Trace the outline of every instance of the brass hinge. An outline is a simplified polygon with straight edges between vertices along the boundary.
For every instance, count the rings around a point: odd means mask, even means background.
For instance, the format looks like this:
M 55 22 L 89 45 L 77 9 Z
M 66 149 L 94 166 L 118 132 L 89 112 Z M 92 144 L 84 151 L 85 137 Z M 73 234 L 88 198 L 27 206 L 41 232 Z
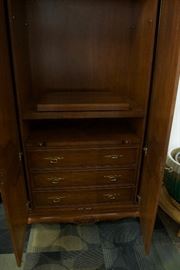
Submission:
M 30 201 L 27 201 L 26 206 L 28 210 L 32 208 L 31 203 Z
M 139 195 L 137 195 L 137 201 L 139 205 L 141 202 L 141 196 Z
M 5 176 L 4 171 L 0 171 L 0 185 L 3 186 L 4 184 L 4 178 Z
M 21 152 L 19 152 L 18 157 L 19 155 L 19 160 L 22 161 L 23 153 Z
M 144 148 L 143 146 L 143 150 L 146 157 L 148 152 L 148 147 L 146 146 Z

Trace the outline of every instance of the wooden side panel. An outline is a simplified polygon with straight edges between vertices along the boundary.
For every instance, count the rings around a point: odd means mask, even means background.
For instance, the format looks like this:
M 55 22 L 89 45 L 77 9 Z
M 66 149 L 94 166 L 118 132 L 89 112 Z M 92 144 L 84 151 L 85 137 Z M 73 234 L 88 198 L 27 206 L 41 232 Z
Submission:
M 26 2 L 28 1 L 22 0 L 8 0 L 4 2 L 6 2 L 8 14 L 8 19 L 10 31 L 12 47 L 12 53 L 14 70 L 17 94 L 18 100 L 19 112 L 21 113 L 26 110 L 29 103 L 30 97 L 31 99 L 33 94 L 32 92 L 31 81 L 30 62 L 28 44 L 27 39 L 28 23 L 26 20 Z
M 147 252 L 149 251 L 154 225 L 163 175 L 166 156 L 173 114 L 178 82 L 179 77 L 180 59 L 180 0 L 161 0 L 160 20 L 158 32 L 157 49 L 156 54 L 154 75 L 153 77 L 152 92 L 148 123 L 146 140 L 148 151 L 144 159 L 142 178 L 140 194 L 141 196 L 141 222 L 145 246 Z
M 17 126 L 16 112 L 13 93 L 12 76 L 11 72 L 6 28 L 4 11 L 4 1 L 0 0 L 0 192 L 1 192 L 7 218 L 12 239 L 14 250 L 18 265 L 20 265 L 23 251 L 23 246 L 27 220 L 27 202 L 25 185 L 22 167 L 22 165 L 19 159 L 19 152 L 20 150 Z

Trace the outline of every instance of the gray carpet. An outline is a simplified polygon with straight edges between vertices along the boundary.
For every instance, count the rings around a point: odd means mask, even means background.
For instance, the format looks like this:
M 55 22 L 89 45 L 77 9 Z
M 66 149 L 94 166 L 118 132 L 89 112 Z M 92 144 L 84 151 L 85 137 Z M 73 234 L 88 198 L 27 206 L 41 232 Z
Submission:
M 24 256 L 24 262 L 21 268 L 23 270 L 103 270 L 176 270 L 180 269 L 180 239 L 176 238 L 175 233 L 176 225 L 161 212 L 160 217 L 157 218 L 156 225 L 153 237 L 151 252 L 149 256 L 145 256 L 142 239 L 140 232 L 138 220 L 133 218 L 121 220 L 117 222 L 103 222 L 96 224 L 88 225 L 56 224 L 52 225 L 44 224 L 39 224 L 31 226 L 30 236 Z M 1 245 L 0 254 L 0 270 L 12 270 L 16 269 L 14 258 L 12 254 L 12 249 L 2 211 L 0 211 L 0 237 Z

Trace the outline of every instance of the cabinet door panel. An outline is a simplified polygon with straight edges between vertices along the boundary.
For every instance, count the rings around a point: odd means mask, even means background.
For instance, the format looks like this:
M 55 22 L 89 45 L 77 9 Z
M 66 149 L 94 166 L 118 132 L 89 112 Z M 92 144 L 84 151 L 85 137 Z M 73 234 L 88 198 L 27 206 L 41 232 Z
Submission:
M 23 251 L 23 246 L 27 220 L 27 200 L 25 184 L 22 165 L 19 157 L 20 147 L 17 124 L 16 112 L 14 100 L 12 77 L 10 66 L 9 52 L 6 26 L 5 19 L 4 1 L 0 0 L 0 190 L 11 235 L 14 249 L 18 265 L 20 265 Z
M 147 153 L 144 158 L 143 170 L 142 174 L 140 195 L 141 199 L 141 205 L 140 209 L 141 213 L 141 222 L 145 246 L 147 252 L 149 251 L 154 225 L 158 204 L 159 197 L 164 171 L 165 162 L 173 113 L 179 76 L 180 60 L 180 0 L 162 0 L 161 4 L 160 21 L 159 25 L 154 73 L 152 87 L 152 91 L 147 131 L 146 142 L 148 149 Z

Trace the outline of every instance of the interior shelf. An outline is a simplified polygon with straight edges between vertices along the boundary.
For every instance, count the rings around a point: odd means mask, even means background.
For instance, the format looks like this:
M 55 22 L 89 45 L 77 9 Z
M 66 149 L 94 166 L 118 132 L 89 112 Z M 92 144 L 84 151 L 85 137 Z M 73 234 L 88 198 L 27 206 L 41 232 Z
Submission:
M 85 90 L 61 91 L 53 91 L 43 94 L 35 101 L 30 110 L 26 111 L 24 114 L 24 119 L 50 119 L 73 118 L 100 118 L 104 117 L 107 118 L 140 117 L 144 116 L 143 110 L 133 101 L 129 98 L 113 92 L 107 91 Z
M 118 121 L 109 120 L 105 121 L 97 120 L 91 120 L 85 121 L 81 120 L 69 121 L 65 121 L 57 121 L 49 122 L 45 125 L 41 122 L 33 123 L 28 137 L 26 141 L 26 146 L 40 146 L 55 147 L 65 145 L 82 145 L 87 144 L 91 145 L 110 144 L 118 145 L 125 144 L 139 144 L 140 139 L 133 128 L 125 121 Z
M 41 96 L 37 104 L 37 111 L 41 112 L 47 112 L 70 111 L 102 111 L 107 110 L 114 111 L 126 111 L 130 109 L 130 100 L 117 94 L 118 93 L 114 93 L 107 91 L 92 91 L 83 90 L 73 91 L 63 90 L 55 92 L 49 92 Z

